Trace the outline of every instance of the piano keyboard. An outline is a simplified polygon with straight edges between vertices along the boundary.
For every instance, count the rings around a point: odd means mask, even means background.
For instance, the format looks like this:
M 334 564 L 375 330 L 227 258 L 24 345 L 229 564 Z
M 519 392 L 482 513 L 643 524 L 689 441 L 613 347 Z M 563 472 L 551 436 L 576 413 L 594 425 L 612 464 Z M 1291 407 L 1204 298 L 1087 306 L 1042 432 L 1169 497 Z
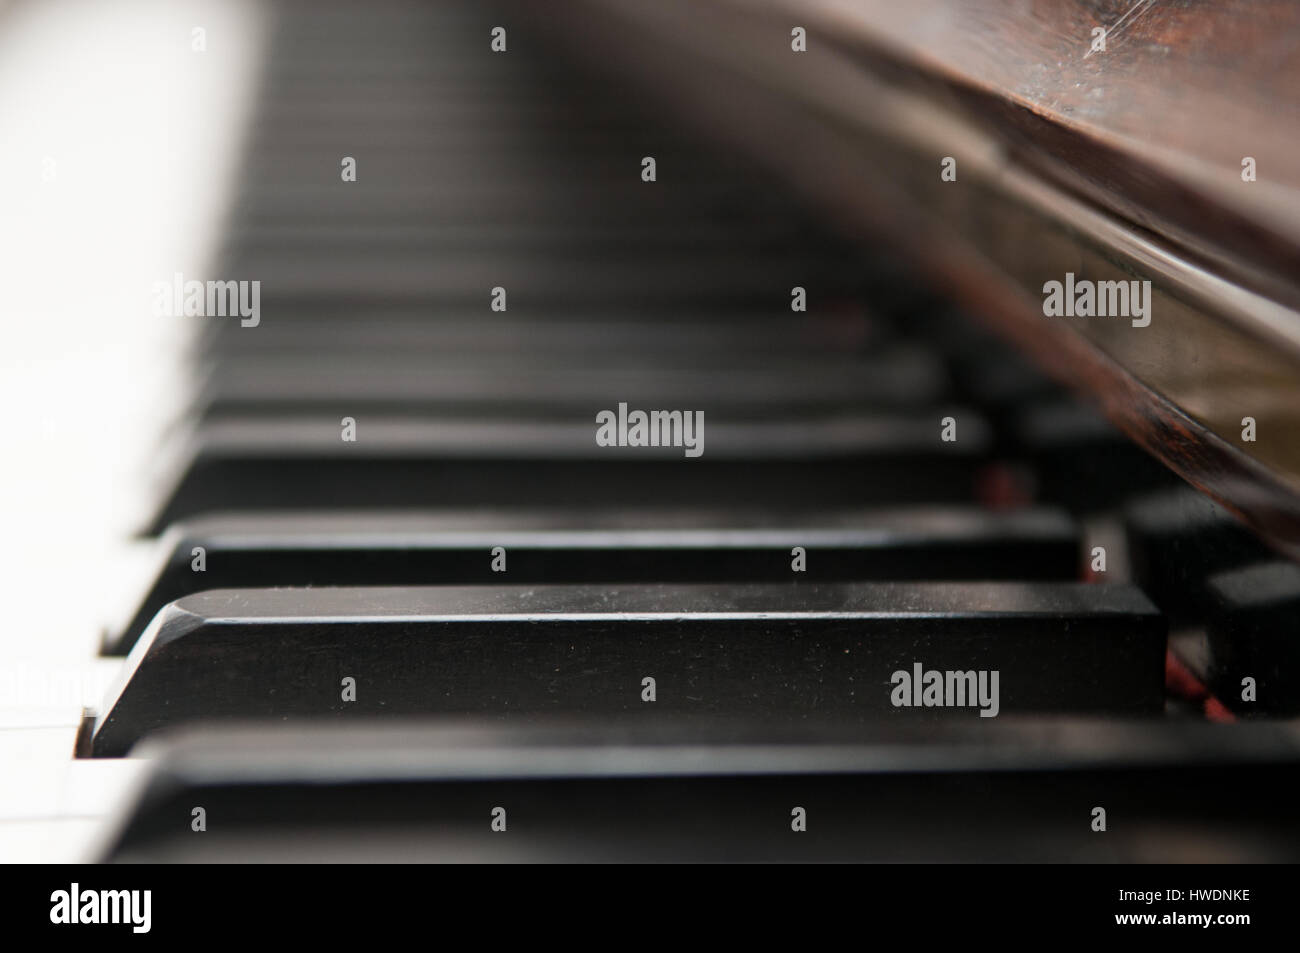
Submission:
M 275 3 L 230 207 L 204 280 L 260 282 L 257 314 L 172 317 L 192 327 L 156 445 L 139 535 L 152 560 L 147 581 L 116 594 L 126 610 L 102 632 L 83 718 L 8 705 L 0 758 L 39 779 L 0 814 L 0 843 L 13 858 L 126 861 L 431 860 L 1294 860 L 1300 735 L 1292 724 L 1253 717 L 1300 712 L 1300 663 L 1293 644 L 1300 571 L 924 284 L 884 246 L 840 236 L 759 169 L 488 5 Z M 636 411 L 656 421 L 655 441 L 633 437 Z M 1091 825 L 1096 804 L 1114 820 L 1103 839 Z M 807 838 L 791 837 L 794 810 L 810 814 Z M 507 49 L 494 51 L 491 30 L 504 22 Z M 940 820 L 964 837 L 934 838 Z

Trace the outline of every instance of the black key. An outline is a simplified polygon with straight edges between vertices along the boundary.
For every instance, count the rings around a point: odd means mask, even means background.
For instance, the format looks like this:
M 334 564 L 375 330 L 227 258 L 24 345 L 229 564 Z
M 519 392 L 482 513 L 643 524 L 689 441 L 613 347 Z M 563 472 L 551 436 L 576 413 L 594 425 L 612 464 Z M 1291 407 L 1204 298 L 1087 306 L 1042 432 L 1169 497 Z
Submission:
M 1061 388 L 1024 358 L 1009 350 L 974 356 L 957 361 L 956 376 L 964 394 L 979 407 L 1001 412 L 1022 408 L 1033 402 L 1060 400 Z
M 943 367 L 930 354 L 911 348 L 896 349 L 862 361 L 794 361 L 770 358 L 739 367 L 723 365 L 681 368 L 648 365 L 634 356 L 612 357 L 593 368 L 587 358 L 519 354 L 503 359 L 449 355 L 384 355 L 371 361 L 355 354 L 240 360 L 218 368 L 200 396 L 200 409 L 206 415 L 289 414 L 335 408 L 352 414 L 463 414 L 468 407 L 535 415 L 543 411 L 581 415 L 608 402 L 611 393 L 635 408 L 693 407 L 732 414 L 738 409 L 769 416 L 813 409 L 890 408 L 928 408 L 947 397 Z
M 1210 607 L 1207 622 L 1211 686 L 1220 699 L 1234 710 L 1244 714 L 1300 715 L 1300 565 L 1277 559 L 1212 576 L 1208 584 Z
M 186 732 L 148 751 L 152 758 L 143 792 L 115 823 L 100 860 L 119 862 L 669 861 L 1088 862 L 1294 862 L 1300 859 L 1300 815 L 1293 806 L 1300 775 L 1300 743 L 1295 726 L 1257 723 L 1226 728 L 1194 722 L 1044 721 L 912 726 L 897 721 L 868 727 L 718 725 L 428 723 L 288 728 L 270 726 Z M 205 809 L 205 833 L 192 833 L 194 806 Z M 1095 808 L 1105 810 L 1106 831 L 1094 831 Z
M 1072 579 L 1078 572 L 1078 530 L 1063 511 L 1039 509 L 995 513 L 973 508 L 918 507 L 880 511 L 794 512 L 715 510 L 668 512 L 631 510 L 563 512 L 503 511 L 385 514 L 316 513 L 212 516 L 183 524 L 170 533 L 166 563 L 128 626 L 106 644 L 107 654 L 126 654 L 165 603 L 204 589 L 288 586 L 392 586 L 437 584 L 823 581 L 955 579 Z M 803 547 L 807 558 L 803 571 L 792 570 L 794 547 Z M 493 569 L 495 547 L 505 548 L 505 574 Z
M 648 362 L 665 362 L 673 366 L 691 366 L 714 361 L 721 351 L 733 360 L 757 363 L 777 355 L 807 360 L 844 357 L 887 340 L 886 323 L 849 306 L 809 314 L 805 320 L 792 321 L 790 314 L 776 319 L 750 311 L 719 315 L 632 312 L 599 312 L 585 315 L 567 309 L 562 315 L 534 314 L 527 321 L 497 316 L 488 321 L 470 311 L 432 321 L 426 311 L 371 308 L 332 308 L 278 314 L 261 322 L 253 335 L 232 324 L 205 324 L 201 344 L 217 351 L 223 360 L 278 357 L 303 359 L 319 355 L 350 354 L 354 356 L 471 355 L 498 358 L 524 356 L 549 361 L 565 358 L 592 362 L 629 354 L 643 354 Z
M 938 304 L 931 313 L 919 315 L 912 323 L 913 331 L 921 335 L 920 340 L 932 342 L 946 353 L 952 365 L 961 392 L 977 406 L 1000 416 L 1039 404 L 1051 405 L 1060 403 L 1064 396 L 1062 388 L 1006 341 L 984 328 L 977 319 Z
M 1022 414 L 1015 426 L 1015 442 L 1032 464 L 1037 474 L 1043 500 L 1063 504 L 1078 512 L 1090 512 L 1113 507 L 1134 494 L 1171 484 L 1176 480 L 1166 468 L 1089 407 L 1075 402 L 1055 402 L 1036 406 Z
M 941 714 L 986 718 L 1021 712 L 1155 713 L 1163 706 L 1164 621 L 1140 592 L 1129 586 L 1067 583 L 831 583 L 798 585 L 554 586 L 215 590 L 186 597 L 164 610 L 132 651 L 123 684 L 95 722 L 93 753 L 118 757 L 151 731 L 197 719 L 469 713 L 528 716 L 550 711 L 596 717 L 633 712 L 648 720 L 669 714 L 758 715 L 795 721 L 817 715 L 855 720 L 927 718 Z M 344 678 L 355 679 L 355 701 L 342 701 Z M 655 701 L 642 699 L 652 677 Z
M 262 274 L 261 306 L 268 314 L 295 303 L 357 298 L 387 301 L 438 300 L 481 303 L 487 314 L 489 290 L 509 276 L 511 300 L 518 305 L 587 303 L 613 305 L 623 301 L 653 302 L 663 306 L 688 302 L 697 307 L 717 302 L 790 301 L 790 289 L 804 281 L 844 292 L 853 289 L 850 281 L 815 263 L 749 249 L 694 259 L 666 252 L 631 259 L 626 253 L 518 255 L 507 263 L 485 251 L 458 251 L 432 256 L 412 249 L 360 260 L 341 251 L 301 261 L 290 245 L 278 256 L 230 254 L 222 266 L 223 274 Z M 410 204 L 410 197 L 403 191 L 388 196 L 389 207 L 376 208 L 371 197 L 358 198 L 360 209 L 386 220 Z M 492 194 L 507 209 L 519 209 L 525 195 L 507 196 L 493 191 L 473 200 L 475 210 Z M 322 227 L 345 227 L 345 222 L 322 223 Z M 437 215 L 437 205 L 433 203 L 426 215 Z
M 967 501 L 972 497 L 974 474 L 988 447 L 989 430 L 973 411 L 951 410 L 924 413 L 750 421 L 717 420 L 705 413 L 699 457 L 685 456 L 690 447 L 622 447 L 597 445 L 596 411 L 617 412 L 617 403 L 592 408 L 585 420 L 430 420 L 356 417 L 356 442 L 342 440 L 341 418 L 265 419 L 213 422 L 200 427 L 177 482 L 148 531 L 157 534 L 177 520 L 219 510 L 270 510 L 455 507 L 636 505 L 651 500 L 661 506 L 796 505 L 805 500 L 828 504 Z M 942 440 L 942 417 L 953 416 L 959 422 L 955 442 Z
M 1133 578 L 1167 614 L 1179 621 L 1195 620 L 1203 615 L 1208 603 L 1207 577 L 1218 571 L 1266 558 L 1268 552 L 1246 527 L 1221 506 L 1193 489 L 1183 487 L 1141 498 L 1125 507 L 1125 523 Z

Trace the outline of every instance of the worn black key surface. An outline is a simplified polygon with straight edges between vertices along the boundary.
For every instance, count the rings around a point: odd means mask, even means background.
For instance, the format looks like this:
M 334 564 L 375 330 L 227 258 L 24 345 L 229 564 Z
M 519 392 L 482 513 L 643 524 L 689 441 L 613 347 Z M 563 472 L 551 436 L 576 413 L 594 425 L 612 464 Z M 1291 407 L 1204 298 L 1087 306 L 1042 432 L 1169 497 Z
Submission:
M 1181 487 L 1144 497 L 1125 506 L 1124 517 L 1133 578 L 1167 614 L 1180 621 L 1201 618 L 1211 601 L 1206 578 L 1216 572 L 1268 557 L 1268 549 L 1242 524 L 1218 503 L 1190 488 Z
M 405 514 L 310 512 L 298 514 L 216 515 L 177 526 L 169 535 L 167 560 L 129 624 L 106 644 L 108 654 L 126 654 L 165 603 L 205 589 L 270 587 L 530 583 L 998 579 L 1072 579 L 1078 573 L 1078 529 L 1064 512 L 1049 509 L 991 512 L 971 507 L 932 507 L 796 512 L 728 509 L 672 511 L 625 509 L 538 512 L 499 509 Z M 792 571 L 795 546 L 805 549 L 803 570 Z M 492 554 L 499 546 L 505 550 L 503 565 Z
M 602 361 L 611 356 L 639 354 L 650 363 L 667 360 L 680 367 L 714 363 L 721 352 L 733 361 L 760 362 L 775 355 L 806 360 L 820 356 L 840 360 L 888 341 L 886 321 L 848 303 L 819 314 L 820 309 L 796 321 L 788 314 L 775 318 L 748 309 L 728 315 L 695 307 L 684 314 L 640 309 L 600 310 L 585 314 L 567 308 L 559 314 L 531 313 L 527 320 L 501 315 L 488 321 L 468 308 L 432 320 L 426 310 L 415 308 L 337 306 L 293 310 L 266 317 L 253 335 L 236 325 L 213 323 L 202 328 L 197 355 L 235 361 L 279 355 L 287 359 L 343 353 L 364 357 L 419 354 L 428 356 L 467 355 L 494 358 L 524 356 L 547 361 Z
M 1210 658 L 1210 681 L 1218 696 L 1233 709 L 1244 714 L 1300 715 L 1300 565 L 1275 559 L 1215 575 L 1208 581 L 1209 607 L 1206 627 Z M 1253 700 L 1242 697 L 1248 687 L 1242 680 L 1253 679 Z
M 1293 807 L 1300 780 L 1300 740 L 1294 725 L 1253 723 L 1232 728 L 1190 722 L 1037 720 L 1034 724 L 998 719 L 993 722 L 863 726 L 719 724 L 390 723 L 374 728 L 338 725 L 292 728 L 269 726 L 184 732 L 148 752 L 153 759 L 141 795 L 118 818 L 100 859 L 114 862 L 701 861 L 1069 862 L 1295 862 L 1300 856 L 1300 816 Z M 204 806 L 206 830 L 200 837 L 191 831 L 194 805 Z M 1106 831 L 1094 831 L 1094 808 L 1106 810 Z M 803 810 L 804 831 L 793 830 L 797 807 Z
M 597 411 L 617 412 L 617 402 L 592 408 L 589 416 L 559 420 L 374 418 L 356 416 L 356 442 L 342 440 L 341 418 L 245 419 L 203 425 L 180 462 L 178 479 L 148 531 L 158 533 L 177 520 L 220 510 L 293 510 L 297 509 L 511 505 L 538 506 L 636 505 L 651 500 L 660 505 L 796 505 L 804 501 L 832 504 L 963 501 L 972 499 L 974 476 L 989 446 L 989 430 L 977 413 L 959 409 L 907 414 L 864 414 L 735 421 L 705 415 L 699 456 L 687 457 L 687 447 L 622 447 L 597 445 Z M 942 440 L 942 418 L 948 414 L 959 419 L 958 440 Z
M 797 720 L 818 714 L 849 719 L 898 718 L 1031 712 L 1158 713 L 1163 703 L 1165 623 L 1141 592 L 1129 586 L 1066 583 L 825 583 L 819 584 L 541 586 L 218 590 L 188 596 L 165 609 L 131 652 L 120 690 L 106 702 L 94 729 L 94 754 L 118 757 L 151 731 L 193 720 L 252 717 L 489 713 L 501 716 L 559 712 L 595 717 L 634 712 L 647 719 L 675 713 L 752 715 Z M 892 705 L 894 672 L 916 672 L 924 682 L 927 671 L 984 672 L 985 705 L 970 697 L 956 707 Z M 356 679 L 356 701 L 342 701 L 343 678 Z M 645 677 L 656 679 L 656 702 L 642 701 Z M 899 700 L 925 701 L 920 685 Z
M 611 357 L 592 367 L 589 358 L 520 354 L 496 358 L 469 353 L 384 355 L 372 360 L 354 353 L 323 356 L 250 358 L 221 365 L 199 395 L 199 412 L 211 415 L 290 413 L 321 408 L 350 413 L 442 413 L 453 417 L 469 408 L 510 410 L 535 415 L 540 409 L 583 417 L 615 396 L 635 408 L 700 408 L 712 413 L 785 414 L 813 409 L 928 408 L 946 399 L 944 371 L 934 356 L 915 348 L 896 348 L 867 360 L 848 361 L 769 359 L 743 362 L 717 360 L 710 366 L 684 367 L 668 359 L 655 366 L 639 356 Z

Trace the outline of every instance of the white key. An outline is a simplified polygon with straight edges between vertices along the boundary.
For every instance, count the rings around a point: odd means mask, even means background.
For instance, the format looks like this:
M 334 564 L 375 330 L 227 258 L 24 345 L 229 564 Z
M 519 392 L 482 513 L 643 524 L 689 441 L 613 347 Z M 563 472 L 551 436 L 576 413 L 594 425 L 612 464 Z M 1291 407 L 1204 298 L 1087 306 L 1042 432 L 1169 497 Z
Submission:
M 150 288 L 176 271 L 200 274 L 214 250 L 253 99 L 268 23 L 257 2 L 134 0 L 112 4 L 49 0 L 8 9 L 0 27 L 0 203 L 0 254 L 8 280 L 3 308 L 7 344 L 0 352 L 0 406 L 5 407 L 5 466 L 0 468 L 0 575 L 4 588 L 0 661 L 0 862 L 64 862 L 90 859 L 106 816 L 117 809 L 144 762 L 76 760 L 72 755 L 85 708 L 97 708 L 123 661 L 96 658 L 103 625 L 115 607 L 138 598 L 144 582 L 122 574 L 149 554 L 124 540 L 152 504 L 138 464 L 149 464 L 159 435 L 181 407 L 186 386 L 180 352 L 196 320 L 152 315 Z M 191 29 L 200 24 L 207 32 L 207 50 L 192 50 Z

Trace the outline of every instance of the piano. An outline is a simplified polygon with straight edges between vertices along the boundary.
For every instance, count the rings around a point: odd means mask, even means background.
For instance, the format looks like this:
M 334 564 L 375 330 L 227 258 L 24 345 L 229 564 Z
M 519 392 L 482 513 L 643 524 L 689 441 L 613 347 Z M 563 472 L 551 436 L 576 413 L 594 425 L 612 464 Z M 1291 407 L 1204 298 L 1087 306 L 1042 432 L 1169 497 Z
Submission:
M 195 2 L 0 4 L 0 185 L 4 214 L 6 619 L 0 646 L 0 859 L 11 862 L 1278 862 L 1300 857 L 1300 275 L 1297 18 L 1289 4 L 951 0 L 571 0 L 567 2 Z

